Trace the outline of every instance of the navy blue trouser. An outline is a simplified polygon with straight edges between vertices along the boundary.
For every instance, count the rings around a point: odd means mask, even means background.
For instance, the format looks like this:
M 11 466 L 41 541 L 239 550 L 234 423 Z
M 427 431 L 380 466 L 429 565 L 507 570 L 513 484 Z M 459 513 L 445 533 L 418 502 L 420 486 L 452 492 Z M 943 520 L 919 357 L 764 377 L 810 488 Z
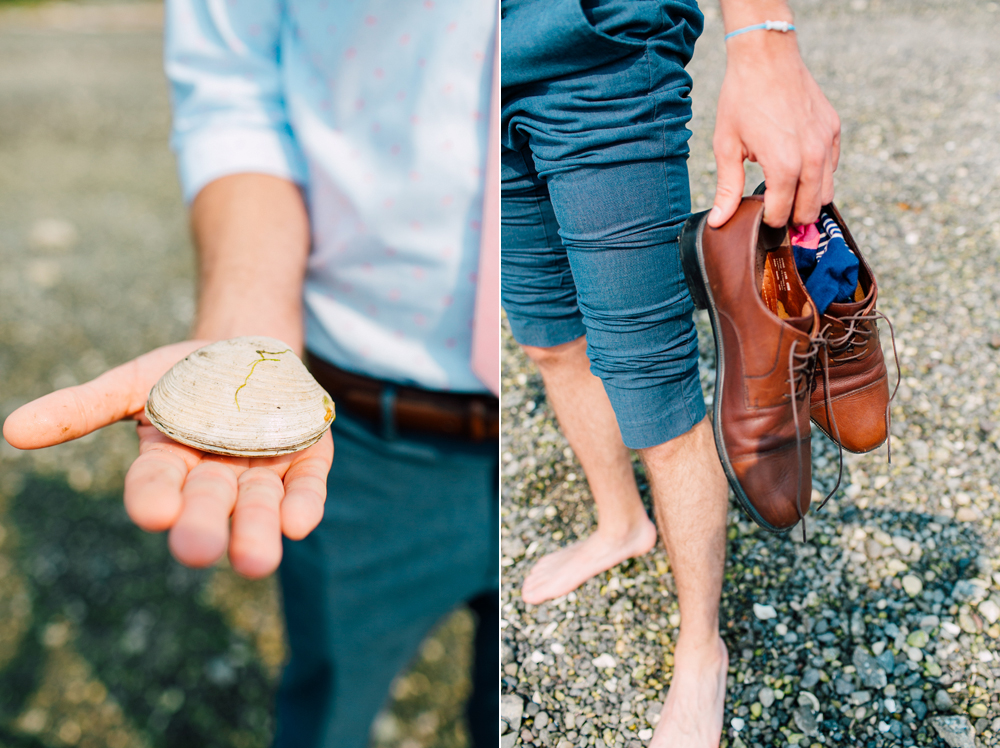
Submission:
M 702 17 L 693 0 L 513 0 L 506 3 L 502 29 L 502 299 L 515 339 L 524 346 L 553 347 L 585 335 L 592 370 L 604 383 L 626 445 L 636 449 L 658 445 L 684 433 L 705 417 L 705 408 L 698 375 L 698 350 L 691 303 L 680 265 L 677 240 L 691 206 L 686 164 L 691 81 L 684 69 L 702 26 Z
M 339 413 L 333 425 L 335 457 L 328 481 L 328 495 L 322 524 L 301 542 L 285 540 L 280 575 L 291 655 L 278 694 L 276 748 L 363 748 L 368 745 L 371 722 L 386 699 L 390 682 L 413 658 L 422 639 L 451 610 L 468 603 L 478 618 L 474 691 L 466 710 L 475 747 L 495 745 L 498 693 L 495 670 L 499 652 L 498 565 L 498 445 L 496 441 L 476 445 L 457 440 L 429 438 L 386 439 L 365 424 Z

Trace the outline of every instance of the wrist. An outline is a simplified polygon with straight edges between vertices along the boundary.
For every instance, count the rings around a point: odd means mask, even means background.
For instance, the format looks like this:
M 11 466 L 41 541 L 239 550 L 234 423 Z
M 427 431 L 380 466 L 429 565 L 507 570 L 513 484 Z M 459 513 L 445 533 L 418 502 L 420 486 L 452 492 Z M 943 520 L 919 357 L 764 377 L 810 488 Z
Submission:
M 201 340 L 222 340 L 243 336 L 254 335 L 277 338 L 292 348 L 300 358 L 304 350 L 304 333 L 301 308 L 295 310 L 253 310 L 246 314 L 230 313 L 218 310 L 205 314 L 199 314 L 192 331 L 192 337 Z
M 734 36 L 725 41 L 727 65 L 736 64 L 740 66 L 751 65 L 757 68 L 770 62 L 780 65 L 786 65 L 792 60 L 797 62 L 801 59 L 795 31 L 784 32 L 760 30 Z
M 722 0 L 720 4 L 722 10 L 724 30 L 725 34 L 747 27 L 762 23 L 768 20 L 788 23 L 794 25 L 794 15 L 784 0 L 755 0 L 751 2 L 736 0 Z M 739 36 L 778 36 L 778 32 L 759 31 Z

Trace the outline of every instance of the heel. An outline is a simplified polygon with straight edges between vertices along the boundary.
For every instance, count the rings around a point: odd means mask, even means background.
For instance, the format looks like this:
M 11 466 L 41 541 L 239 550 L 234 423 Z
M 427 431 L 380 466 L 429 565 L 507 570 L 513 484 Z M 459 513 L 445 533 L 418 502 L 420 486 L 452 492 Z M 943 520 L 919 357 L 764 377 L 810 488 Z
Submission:
M 708 308 L 708 296 L 701 270 L 698 254 L 698 241 L 704 226 L 708 211 L 692 214 L 685 223 L 680 236 L 679 245 L 682 266 L 691 298 L 697 308 L 702 309 Z

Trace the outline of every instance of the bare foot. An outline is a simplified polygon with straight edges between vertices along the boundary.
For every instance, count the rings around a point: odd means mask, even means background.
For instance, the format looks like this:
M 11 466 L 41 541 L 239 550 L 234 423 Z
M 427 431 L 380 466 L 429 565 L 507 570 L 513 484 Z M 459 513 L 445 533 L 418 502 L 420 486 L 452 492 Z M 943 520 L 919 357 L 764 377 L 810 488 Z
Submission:
M 674 669 L 671 683 L 663 709 L 649 748 L 718 748 L 722 732 L 728 664 L 728 651 L 720 637 L 714 642 L 703 643 L 698 646 L 689 646 L 679 639 L 674 654 Z
M 585 539 L 560 550 L 546 555 L 538 561 L 529 573 L 522 588 L 522 598 L 526 603 L 536 604 L 568 594 L 594 576 L 607 570 L 629 558 L 645 554 L 655 545 L 657 537 L 655 525 L 644 515 L 625 533 L 611 533 L 598 527 L 596 531 Z

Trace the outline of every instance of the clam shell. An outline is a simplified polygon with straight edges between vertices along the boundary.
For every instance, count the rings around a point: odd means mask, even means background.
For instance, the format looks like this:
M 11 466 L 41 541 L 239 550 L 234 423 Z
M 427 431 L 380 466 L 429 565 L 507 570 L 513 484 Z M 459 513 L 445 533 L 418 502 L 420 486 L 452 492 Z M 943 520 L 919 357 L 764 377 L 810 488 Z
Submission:
M 250 457 L 274 456 L 299 451 L 318 441 L 334 420 L 333 400 L 319 385 L 296 355 L 282 341 L 264 337 L 240 337 L 211 344 L 195 351 L 171 368 L 152 388 L 144 411 L 155 427 L 175 441 L 214 454 Z

